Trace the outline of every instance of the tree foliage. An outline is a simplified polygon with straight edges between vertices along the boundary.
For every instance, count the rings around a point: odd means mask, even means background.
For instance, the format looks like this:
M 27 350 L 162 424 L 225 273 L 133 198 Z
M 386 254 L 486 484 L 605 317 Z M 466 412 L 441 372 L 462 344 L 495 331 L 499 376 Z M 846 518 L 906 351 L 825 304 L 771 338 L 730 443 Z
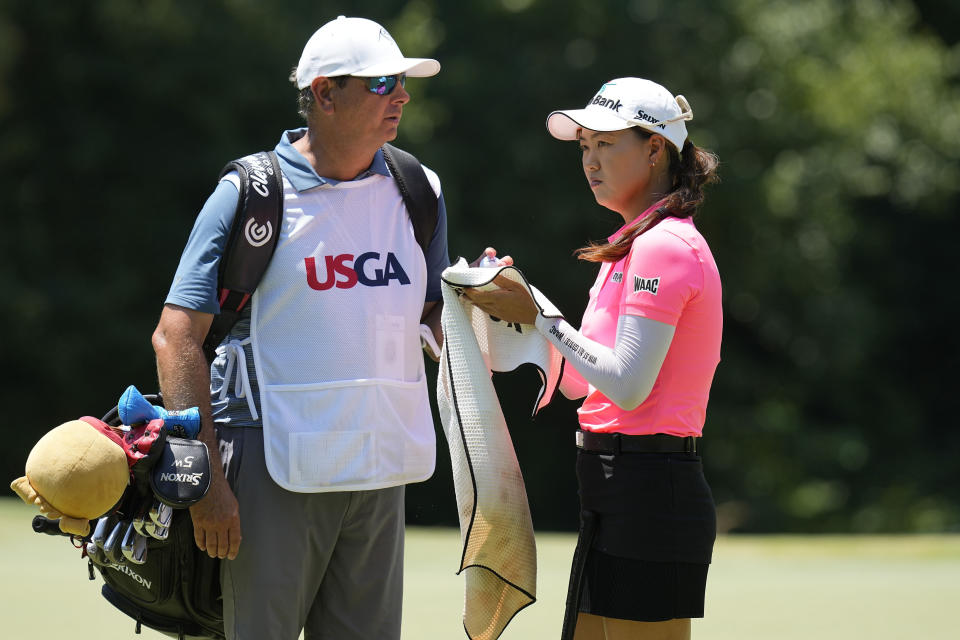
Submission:
M 274 145 L 282 129 L 299 125 L 289 73 L 312 30 L 337 14 L 364 15 L 386 24 L 408 55 L 437 57 L 444 67 L 438 77 L 408 81 L 411 94 L 398 141 L 440 174 L 450 215 L 450 252 L 472 258 L 487 244 L 514 255 L 520 268 L 577 324 L 596 268 L 573 260 L 570 251 L 617 228 L 617 216 L 596 206 L 581 178 L 577 149 L 547 136 L 543 120 L 552 109 L 582 106 L 604 81 L 629 74 L 653 79 L 690 99 L 694 112 L 690 138 L 720 155 L 722 181 L 710 193 L 697 223 L 714 249 L 724 282 L 725 342 L 707 416 L 705 461 L 725 529 L 749 531 L 941 531 L 960 527 L 959 435 L 947 399 L 957 344 L 948 309 L 955 308 L 953 244 L 960 179 L 960 52 L 928 6 L 897 0 L 565 1 L 512 0 L 253 3 L 248 0 L 96 0 L 80 3 L 0 2 L 0 184 L 3 188 L 2 363 L 9 375 L 1 393 L 6 406 L 25 407 L 0 457 L 9 478 L 19 474 L 28 449 L 45 430 L 77 415 L 102 413 L 127 384 L 156 387 L 150 336 L 192 220 L 227 159 Z M 537 376 L 523 371 L 495 377 L 512 430 L 539 528 L 568 528 L 577 524 L 572 439 L 576 404 L 559 399 L 531 424 L 527 419 Z M 456 521 L 441 435 L 436 477 L 409 490 L 409 516 L 420 523 Z

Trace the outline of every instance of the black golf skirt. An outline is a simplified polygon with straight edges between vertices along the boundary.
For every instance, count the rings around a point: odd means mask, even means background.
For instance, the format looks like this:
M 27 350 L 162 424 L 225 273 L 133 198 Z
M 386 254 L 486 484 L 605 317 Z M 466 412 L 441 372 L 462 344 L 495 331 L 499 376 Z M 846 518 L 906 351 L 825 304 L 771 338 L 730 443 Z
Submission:
M 711 491 L 705 479 L 700 455 L 685 453 L 643 453 L 603 454 L 580 450 L 577 459 L 577 472 L 582 511 L 590 526 L 581 527 L 581 541 L 583 569 L 578 611 L 606 617 L 652 622 L 681 618 L 703 617 L 706 580 L 716 534 L 716 513 Z

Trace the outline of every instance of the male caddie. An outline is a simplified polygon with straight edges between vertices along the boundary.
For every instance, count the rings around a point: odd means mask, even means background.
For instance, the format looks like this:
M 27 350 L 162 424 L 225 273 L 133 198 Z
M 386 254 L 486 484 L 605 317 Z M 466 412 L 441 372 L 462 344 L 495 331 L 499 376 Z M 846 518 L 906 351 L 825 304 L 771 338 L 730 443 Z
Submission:
M 439 339 L 440 273 L 448 264 L 445 209 L 437 175 L 424 169 L 439 203 L 439 215 L 427 252 L 417 243 L 404 202 L 384 158 L 382 146 L 396 137 L 404 106 L 410 99 L 405 78 L 433 76 L 441 69 L 437 60 L 405 58 L 388 32 L 370 19 L 340 17 L 319 28 L 308 41 L 293 75 L 307 127 L 284 132 L 275 148 L 282 174 L 284 208 L 275 252 L 245 314 L 219 346 L 209 366 L 201 347 L 214 315 L 218 313 L 217 271 L 238 202 L 238 173 L 226 174 L 202 208 L 184 251 L 153 339 L 163 397 L 168 408 L 202 407 L 202 439 L 208 444 L 214 474 L 209 495 L 191 509 L 197 546 L 221 559 L 225 632 L 228 639 L 295 640 L 303 628 L 307 639 L 353 640 L 400 638 L 405 484 L 427 479 L 434 469 L 435 441 L 419 335 L 421 321 L 431 326 Z

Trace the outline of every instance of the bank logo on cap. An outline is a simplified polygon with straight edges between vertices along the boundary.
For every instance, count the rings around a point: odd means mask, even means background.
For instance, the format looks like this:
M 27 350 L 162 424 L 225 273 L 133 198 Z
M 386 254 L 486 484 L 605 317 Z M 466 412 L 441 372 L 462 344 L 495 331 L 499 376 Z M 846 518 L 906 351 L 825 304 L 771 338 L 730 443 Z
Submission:
M 619 113 L 619 111 L 622 106 L 622 102 L 618 99 L 611 99 L 602 97 L 603 93 L 608 86 L 615 86 L 615 83 L 605 83 L 598 92 L 592 101 L 588 103 L 587 107 L 595 105 L 608 108 L 617 113 Z
M 588 107 L 594 105 L 608 108 L 617 113 L 619 113 L 620 108 L 623 106 L 621 101 L 619 99 L 605 98 L 598 93 L 592 101 L 587 105 Z

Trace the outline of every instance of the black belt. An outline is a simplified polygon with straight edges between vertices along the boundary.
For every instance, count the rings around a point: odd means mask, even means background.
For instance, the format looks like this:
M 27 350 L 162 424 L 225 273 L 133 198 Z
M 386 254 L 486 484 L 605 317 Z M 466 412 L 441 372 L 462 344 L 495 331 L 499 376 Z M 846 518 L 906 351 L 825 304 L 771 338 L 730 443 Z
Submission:
M 635 453 L 685 453 L 696 454 L 701 450 L 700 438 L 692 436 L 681 437 L 664 434 L 638 435 L 630 435 L 618 433 L 600 433 L 578 430 L 576 434 L 576 444 L 578 448 L 588 451 L 608 454 Z

